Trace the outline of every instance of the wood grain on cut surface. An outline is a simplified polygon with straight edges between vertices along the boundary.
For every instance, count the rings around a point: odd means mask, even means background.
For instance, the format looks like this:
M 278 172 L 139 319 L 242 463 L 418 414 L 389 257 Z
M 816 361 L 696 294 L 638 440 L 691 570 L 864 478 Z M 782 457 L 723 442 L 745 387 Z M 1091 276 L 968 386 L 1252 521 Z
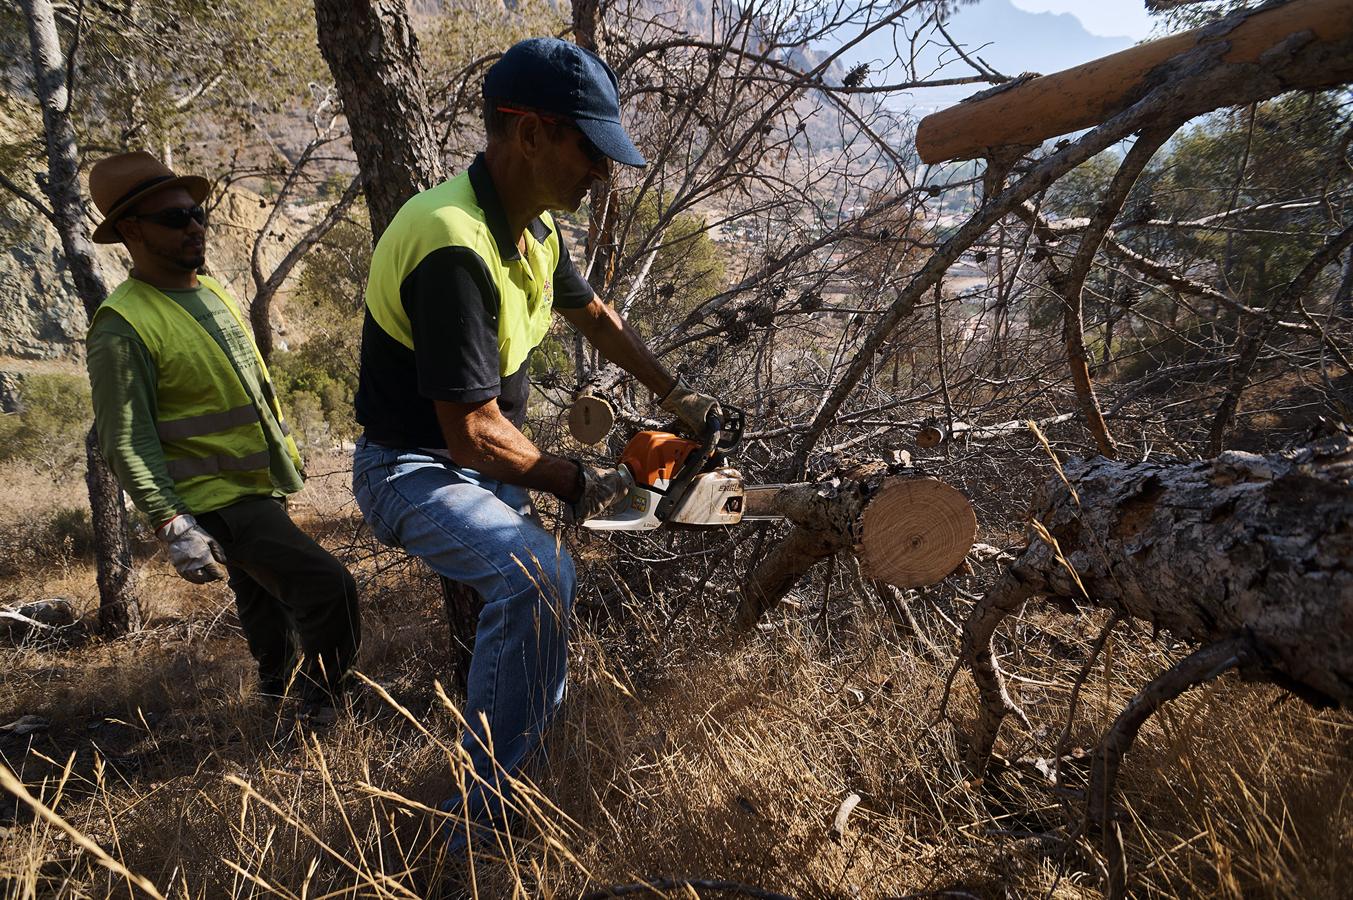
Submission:
M 936 478 L 893 479 L 884 485 L 865 510 L 862 521 L 859 555 L 867 573 L 872 577 L 903 588 L 932 584 L 944 578 L 960 565 L 975 540 L 977 524 L 973 507 L 960 491 Z

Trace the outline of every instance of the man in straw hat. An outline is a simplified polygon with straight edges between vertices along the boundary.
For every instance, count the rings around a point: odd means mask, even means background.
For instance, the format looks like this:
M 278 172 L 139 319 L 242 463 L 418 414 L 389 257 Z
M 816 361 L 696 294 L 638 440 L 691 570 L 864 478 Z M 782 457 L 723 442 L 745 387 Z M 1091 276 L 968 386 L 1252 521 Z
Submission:
M 627 323 L 597 297 L 572 264 L 564 239 L 548 210 L 576 211 L 595 181 L 610 179 L 613 164 L 644 166 L 646 161 L 621 125 L 616 74 L 598 56 L 567 41 L 537 37 L 512 46 L 487 72 L 483 90 L 487 146 L 466 172 L 409 199 L 381 236 L 373 255 L 367 293 L 356 417 L 366 430 L 354 457 L 354 497 L 378 539 L 423 558 L 440 576 L 472 587 L 483 599 L 467 686 L 465 748 L 474 771 L 445 808 L 456 815 L 453 847 L 466 843 L 473 823 L 501 825 L 513 805 L 510 779 L 533 749 L 564 694 L 568 625 L 576 587 L 574 565 L 566 548 L 535 519 L 527 489 L 553 493 L 577 522 L 602 514 L 622 501 L 631 485 L 625 472 L 543 452 L 522 431 L 529 394 L 527 355 L 544 338 L 556 309 L 608 359 L 631 373 L 699 434 L 719 403 L 670 374 Z
M 205 263 L 207 180 L 197 176 L 177 176 L 152 155 L 134 151 L 97 162 L 90 173 L 90 192 L 104 219 L 92 235 L 96 243 L 124 243 L 134 263 L 129 275 L 96 310 L 87 335 L 87 358 L 99 441 L 103 454 L 137 507 L 148 517 L 180 576 L 197 584 L 228 578 L 249 648 L 258 665 L 261 694 L 280 699 L 291 687 L 301 700 L 302 716 L 316 725 L 332 721 L 343 681 L 359 645 L 360 629 L 355 582 L 343 565 L 291 522 L 284 499 L 303 485 L 302 459 L 285 423 L 267 370 L 237 304 L 218 281 L 196 272 Z

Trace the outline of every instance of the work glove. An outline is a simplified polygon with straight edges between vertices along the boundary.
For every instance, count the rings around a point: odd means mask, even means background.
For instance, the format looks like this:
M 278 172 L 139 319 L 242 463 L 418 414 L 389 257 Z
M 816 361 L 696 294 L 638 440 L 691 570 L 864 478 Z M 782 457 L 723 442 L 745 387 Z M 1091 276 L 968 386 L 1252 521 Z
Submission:
M 188 514 L 179 514 L 158 528 L 155 536 L 165 545 L 170 560 L 181 577 L 198 584 L 221 580 L 224 576 L 224 570 L 220 564 L 225 562 L 225 554 L 219 543 Z
M 574 460 L 579 467 L 583 486 L 581 495 L 577 501 L 567 505 L 568 519 L 573 524 L 581 524 L 591 519 L 611 512 L 619 506 L 634 485 L 634 479 L 627 468 L 598 467 Z
M 700 393 L 690 388 L 679 376 L 675 385 L 660 403 L 662 409 L 675 415 L 690 428 L 693 434 L 698 437 L 704 435 L 708 416 L 712 413 L 720 417 L 723 415 L 719 401 L 712 396 Z

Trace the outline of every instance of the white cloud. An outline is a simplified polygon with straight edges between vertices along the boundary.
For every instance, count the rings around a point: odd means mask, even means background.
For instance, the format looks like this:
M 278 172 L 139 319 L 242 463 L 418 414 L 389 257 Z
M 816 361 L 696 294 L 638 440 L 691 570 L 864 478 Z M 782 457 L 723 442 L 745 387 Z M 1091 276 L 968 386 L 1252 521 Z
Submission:
M 1125 36 L 1135 40 L 1141 40 L 1147 37 L 1153 23 L 1151 17 L 1146 13 L 1143 0 L 1012 0 L 1015 6 L 1029 12 L 1069 13 L 1076 17 L 1091 34 L 1107 36 Z

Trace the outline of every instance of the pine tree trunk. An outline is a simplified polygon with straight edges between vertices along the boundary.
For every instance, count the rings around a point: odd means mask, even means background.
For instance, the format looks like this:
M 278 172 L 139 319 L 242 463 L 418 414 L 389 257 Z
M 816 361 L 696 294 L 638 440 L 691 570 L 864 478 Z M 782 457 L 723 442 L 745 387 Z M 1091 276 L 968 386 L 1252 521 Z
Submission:
M 69 114 L 70 98 L 66 81 L 66 62 L 60 44 L 51 0 L 20 0 L 28 26 L 36 90 L 44 119 L 48 173 L 43 186 L 78 296 L 90 319 L 108 292 L 99 272 L 85 221 L 78 174 L 78 147 Z M 108 635 L 120 634 L 140 626 L 140 615 L 121 490 L 97 448 L 92 430 L 86 442 L 87 478 L 95 542 L 101 630 Z
M 87 472 L 86 483 L 90 501 L 97 566 L 96 579 L 100 597 L 99 623 L 101 632 L 108 637 L 139 630 L 142 622 L 137 593 L 136 571 L 132 564 L 131 549 L 126 526 L 126 512 L 121 487 L 99 451 L 95 430 L 91 428 L 86 439 Z
M 585 274 L 596 293 L 604 298 L 608 296 L 614 262 L 615 241 L 613 232 L 616 216 L 612 208 L 610 182 L 600 182 L 592 186 L 589 196 L 588 232 L 585 250 L 592 263 L 590 269 Z M 574 40 L 578 45 L 595 53 L 605 59 L 606 48 L 601 27 L 601 7 L 598 0 L 572 0 Z
M 378 238 L 401 207 L 411 197 L 442 180 L 444 173 L 429 115 L 416 41 L 403 0 L 315 0 L 319 45 L 335 79 L 343 104 L 363 181 L 372 226 L 373 240 Z M 442 579 L 449 628 L 454 681 L 463 689 L 471 658 L 481 600 L 469 587 Z
M 1350 250 L 1347 255 L 1339 287 L 1336 291 L 1333 302 L 1334 314 L 1343 318 L 1353 318 L 1353 250 Z
M 417 45 L 404 0 L 315 0 L 318 42 L 338 88 L 349 125 L 352 142 L 362 174 L 374 239 L 379 236 L 406 200 L 443 179 L 443 169 L 429 114 Z

